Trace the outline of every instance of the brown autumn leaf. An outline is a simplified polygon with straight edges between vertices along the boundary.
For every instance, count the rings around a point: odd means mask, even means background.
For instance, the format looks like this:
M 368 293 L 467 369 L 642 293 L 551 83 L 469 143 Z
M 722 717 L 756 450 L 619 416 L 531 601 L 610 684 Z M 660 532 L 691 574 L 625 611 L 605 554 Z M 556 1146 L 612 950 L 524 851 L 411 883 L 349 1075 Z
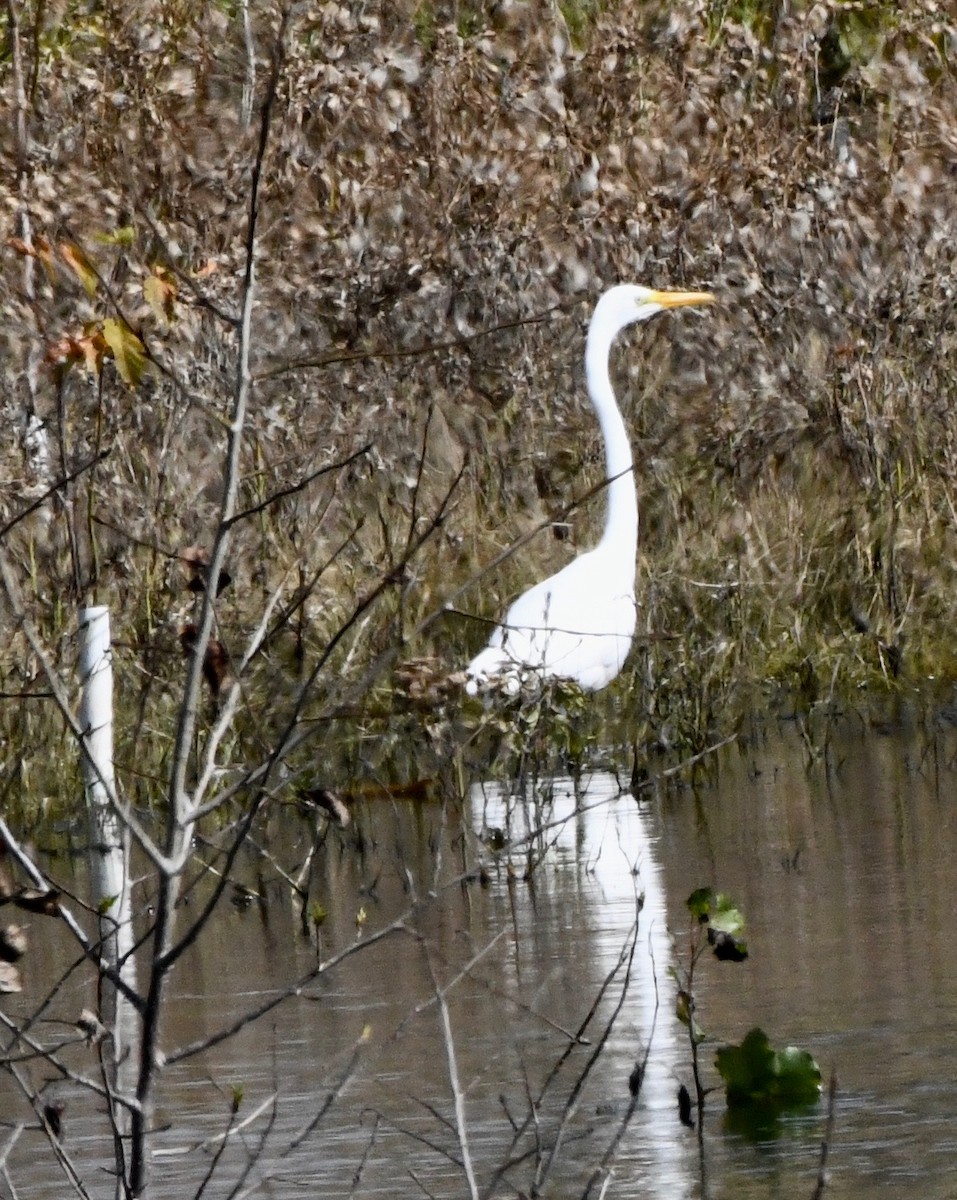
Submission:
M 88 295 L 92 297 L 96 294 L 99 284 L 99 280 L 92 261 L 85 251 L 75 243 L 67 242 L 60 242 L 58 247 L 61 257 L 81 282 Z
M 344 829 L 351 823 L 351 815 L 345 801 L 335 792 L 322 786 L 308 789 L 303 789 L 300 793 L 302 799 L 307 802 L 324 811 L 334 822 Z
M 146 301 L 157 320 L 167 325 L 172 322 L 175 310 L 174 302 L 177 295 L 177 289 L 175 281 L 162 266 L 154 266 L 142 285 Z
M 56 275 L 55 253 L 53 247 L 49 241 L 41 235 L 37 235 L 34 240 L 34 244 L 36 251 L 36 255 L 43 264 L 48 277 L 52 281 Z
M 103 361 L 108 349 L 107 341 L 100 330 L 94 330 L 79 339 L 75 339 L 75 343 L 90 374 L 97 375 L 101 372 Z
M 19 255 L 36 259 L 42 263 L 48 278 L 52 281 L 56 274 L 56 268 L 53 250 L 48 240 L 41 235 L 37 235 L 31 245 L 20 237 L 12 236 L 7 238 L 6 244 Z
M 188 590 L 194 593 L 205 591 L 208 580 L 209 552 L 205 547 L 199 544 L 194 544 L 181 551 L 179 556 L 181 564 L 188 578 L 186 585 Z M 217 597 L 232 583 L 232 576 L 224 569 L 220 569 L 217 585 Z
M 6 239 L 6 244 L 17 253 L 23 256 L 32 257 L 37 257 L 36 250 L 21 238 L 15 236 L 11 236 Z
M 66 367 L 76 363 L 83 363 L 91 374 L 99 375 L 104 357 L 108 349 L 107 343 L 102 333 L 96 328 L 80 337 L 67 334 L 49 345 L 46 352 L 46 360 L 57 367 Z
M 218 699 L 223 689 L 231 679 L 231 673 L 228 653 L 222 643 L 212 637 L 208 643 L 202 667 L 203 676 L 214 698 Z M 195 624 L 189 623 L 182 626 L 179 632 L 181 644 L 185 655 L 191 654 L 196 644 L 198 630 Z

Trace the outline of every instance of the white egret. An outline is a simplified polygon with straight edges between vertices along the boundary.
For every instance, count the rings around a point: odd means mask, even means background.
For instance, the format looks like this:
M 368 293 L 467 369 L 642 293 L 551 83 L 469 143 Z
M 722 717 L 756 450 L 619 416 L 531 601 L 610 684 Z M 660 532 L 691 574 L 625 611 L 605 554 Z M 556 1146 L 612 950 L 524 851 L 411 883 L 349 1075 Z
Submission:
M 568 679 L 593 692 L 606 687 L 619 673 L 630 649 L 636 622 L 635 576 L 638 529 L 638 510 L 631 446 L 609 377 L 609 355 L 615 336 L 628 326 L 645 320 L 666 309 L 711 303 L 715 298 L 708 292 L 659 291 L 633 285 L 611 287 L 598 301 L 589 325 L 585 356 L 586 381 L 604 440 L 607 481 L 607 510 L 603 534 L 597 546 L 524 593 L 510 607 L 502 623 L 496 626 L 488 645 L 467 665 L 467 690 L 474 695 L 482 686 L 497 685 L 514 694 L 520 689 L 523 677 Z

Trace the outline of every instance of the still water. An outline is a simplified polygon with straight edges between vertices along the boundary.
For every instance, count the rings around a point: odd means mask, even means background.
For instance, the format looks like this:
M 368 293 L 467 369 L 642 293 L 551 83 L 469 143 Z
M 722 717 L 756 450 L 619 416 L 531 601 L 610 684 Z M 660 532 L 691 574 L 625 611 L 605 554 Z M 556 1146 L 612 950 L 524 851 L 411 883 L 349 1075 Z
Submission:
M 167 1068 L 154 1196 L 192 1197 L 215 1160 L 217 1169 L 204 1195 L 283 1197 L 466 1196 L 470 1172 L 481 1195 L 570 1197 L 609 1196 L 754 1200 L 812 1195 L 824 1125 L 823 1103 L 746 1137 L 729 1122 L 721 1090 L 709 1094 L 702 1137 L 678 1121 L 678 1085 L 693 1089 L 687 1032 L 675 1017 L 672 967 L 688 946 L 687 896 L 704 884 L 732 895 L 746 916 L 749 959 L 740 965 L 702 959 L 695 981 L 698 1021 L 716 1042 L 737 1041 L 759 1024 L 776 1045 L 801 1045 L 838 1078 L 828 1197 L 933 1200 L 957 1196 L 957 961 L 954 949 L 957 837 L 957 736 L 940 726 L 877 728 L 854 721 L 811 744 L 794 725 L 761 727 L 720 752 L 692 783 L 660 785 L 635 802 L 610 770 L 513 789 L 474 785 L 464 812 L 436 804 L 372 800 L 358 807 L 353 831 L 328 839 L 314 861 L 312 893 L 325 912 L 319 943 L 302 935 L 298 908 L 267 860 L 249 858 L 241 877 L 266 902 L 223 907 L 213 932 L 178 968 L 165 1043 L 169 1054 L 219 1030 L 322 961 L 355 950 L 237 1037 Z M 65 1104 L 64 1144 L 93 1196 L 109 1195 L 110 1146 L 90 1101 L 57 1084 Z M 45 1199 L 67 1194 L 44 1141 L 26 1133 L 6 1164 L 19 1195 Z M 294 874 L 311 846 L 316 825 L 287 808 L 260 835 L 273 861 Z M 61 972 L 68 951 L 37 942 L 24 994 L 3 1001 L 10 1016 L 26 1013 Z M 91 1002 L 84 984 L 68 976 L 55 1008 L 65 1018 Z M 241 1093 L 235 1132 L 217 1159 L 231 1104 Z M 633 1113 L 628 1083 L 637 1061 L 646 1065 Z M 716 1084 L 712 1047 L 704 1049 L 705 1083 Z M 3 1086 L 12 1119 L 17 1099 Z

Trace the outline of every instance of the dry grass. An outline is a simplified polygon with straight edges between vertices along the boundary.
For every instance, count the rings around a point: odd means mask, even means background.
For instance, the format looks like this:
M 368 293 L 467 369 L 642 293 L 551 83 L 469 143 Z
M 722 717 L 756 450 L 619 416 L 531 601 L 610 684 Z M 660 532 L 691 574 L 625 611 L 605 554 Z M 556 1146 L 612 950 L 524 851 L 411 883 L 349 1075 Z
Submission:
M 244 456 L 243 519 L 236 525 L 219 635 L 237 657 L 272 594 L 280 596 L 267 645 L 248 667 L 238 738 L 270 741 L 320 662 L 303 717 L 326 721 L 371 662 L 429 654 L 451 670 L 485 637 L 485 627 L 441 607 L 490 616 L 531 579 L 590 541 L 600 517 L 600 497 L 569 515 L 569 503 L 601 479 L 601 451 L 580 376 L 584 326 L 595 295 L 616 279 L 715 287 L 722 303 L 706 315 L 660 322 L 624 340 L 614 367 L 640 466 L 642 643 L 612 703 L 640 717 L 645 740 L 691 744 L 736 721 L 769 684 L 813 703 L 863 686 L 920 688 L 954 679 L 955 381 L 953 161 L 957 150 L 957 99 L 944 29 L 931 3 L 859 19 L 838 6 L 767 6 L 620 2 L 604 5 L 460 5 L 457 27 L 443 5 L 321 4 L 291 30 L 276 138 L 267 162 L 254 345 L 255 392 Z M 19 176 L 3 185 L 4 233 L 51 255 L 4 254 L 4 418 L 21 433 L 32 410 L 47 424 L 50 462 L 32 459 L 23 437 L 8 440 L 0 460 L 8 519 L 100 451 L 105 457 L 5 534 L 35 621 L 65 668 L 75 603 L 97 599 L 112 607 L 142 798 L 153 794 L 184 672 L 176 628 L 192 611 L 176 555 L 211 538 L 234 357 L 233 313 L 255 129 L 242 89 L 262 85 L 276 12 L 254 5 L 254 57 L 228 7 L 158 3 L 97 9 L 21 5 L 19 104 L 11 35 L 0 68 L 6 108 L 21 114 L 32 150 L 24 157 L 14 121 L 0 139 Z M 152 365 L 131 388 L 107 358 L 98 374 L 50 369 L 47 349 L 120 315 L 138 332 Z M 35 666 L 12 628 L 0 669 L 8 694 L 34 687 Z M 490 572 L 484 566 L 547 520 L 570 525 L 561 543 L 546 530 Z M 31 704 L 5 712 L 9 743 L 29 747 Z M 176 295 L 165 315 L 143 295 L 148 277 L 170 281 Z M 83 279 L 62 246 L 83 245 L 99 276 Z M 453 490 L 446 513 L 419 549 L 409 552 Z M 372 708 L 390 709 L 389 691 L 368 694 Z

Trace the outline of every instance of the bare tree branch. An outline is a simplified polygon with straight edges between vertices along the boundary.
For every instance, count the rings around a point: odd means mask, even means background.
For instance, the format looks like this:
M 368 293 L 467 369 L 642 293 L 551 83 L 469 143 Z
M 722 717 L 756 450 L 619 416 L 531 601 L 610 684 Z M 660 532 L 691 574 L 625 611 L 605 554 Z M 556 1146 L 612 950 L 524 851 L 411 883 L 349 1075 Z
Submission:
M 450 1084 L 452 1091 L 455 1115 L 455 1129 L 461 1156 L 462 1165 L 469 1191 L 472 1200 L 479 1200 L 479 1194 L 470 1152 L 464 1098 L 459 1079 L 455 1047 L 448 1007 L 443 989 L 439 985 L 427 945 L 423 942 L 423 950 L 433 983 L 436 1002 L 438 1006 Z

